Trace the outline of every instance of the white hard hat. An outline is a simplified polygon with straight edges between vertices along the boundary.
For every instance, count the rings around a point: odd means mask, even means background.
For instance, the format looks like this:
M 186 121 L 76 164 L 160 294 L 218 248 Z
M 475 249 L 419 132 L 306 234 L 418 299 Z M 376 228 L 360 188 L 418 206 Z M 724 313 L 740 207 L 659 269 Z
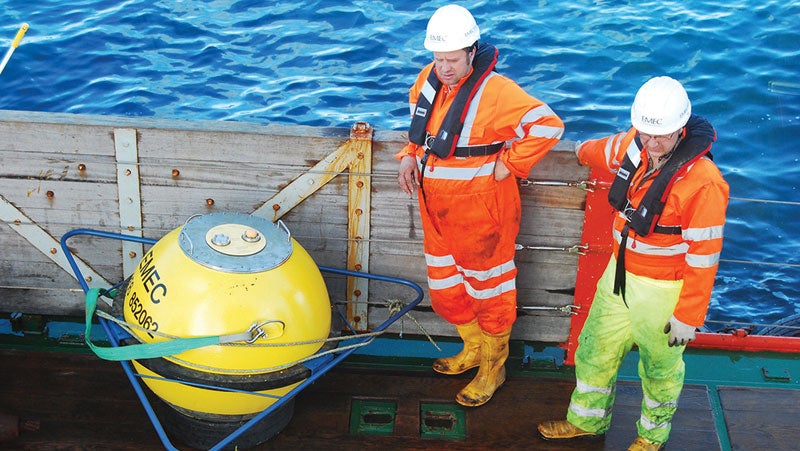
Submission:
M 638 91 L 631 108 L 631 124 L 640 132 L 652 135 L 663 135 L 675 132 L 685 126 L 691 114 L 691 103 L 685 90 L 681 83 L 669 76 L 660 76 L 649 79 Z
M 428 50 L 434 52 L 449 52 L 469 47 L 480 38 L 479 28 L 473 16 L 466 8 L 453 4 L 438 8 L 428 21 L 424 46 Z

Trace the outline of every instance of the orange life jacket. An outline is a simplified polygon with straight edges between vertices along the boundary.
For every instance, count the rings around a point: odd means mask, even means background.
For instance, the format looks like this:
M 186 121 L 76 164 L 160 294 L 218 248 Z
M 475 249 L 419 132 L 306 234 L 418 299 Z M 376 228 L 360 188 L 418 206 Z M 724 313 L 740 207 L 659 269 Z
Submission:
M 486 191 L 490 185 L 482 182 L 493 176 L 494 165 L 499 157 L 515 177 L 526 178 L 532 169 L 561 138 L 564 128 L 563 123 L 547 104 L 531 96 L 513 81 L 491 70 L 479 85 L 465 113 L 463 128 L 456 142 L 456 148 L 481 146 L 502 145 L 506 149 L 500 155 L 494 154 L 460 157 L 441 158 L 430 154 L 424 174 L 426 189 L 440 189 L 454 192 L 475 191 Z M 456 86 L 441 90 L 434 100 L 426 124 L 426 133 L 435 136 L 443 126 L 447 113 L 454 104 L 458 94 L 475 69 L 471 70 Z M 434 63 L 432 62 L 421 70 L 409 94 L 409 106 L 412 119 L 429 76 L 433 71 Z M 422 145 L 410 141 L 396 156 L 398 160 L 407 155 L 416 155 L 419 167 L 426 151 Z

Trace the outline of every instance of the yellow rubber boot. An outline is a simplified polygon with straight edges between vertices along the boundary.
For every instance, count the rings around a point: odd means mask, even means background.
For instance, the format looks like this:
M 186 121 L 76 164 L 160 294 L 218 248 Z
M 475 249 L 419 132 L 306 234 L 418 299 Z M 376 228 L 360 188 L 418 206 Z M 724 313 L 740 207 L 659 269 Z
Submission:
M 648 440 L 638 436 L 628 449 L 628 451 L 658 451 L 663 449 L 664 444 L 653 443 Z
M 511 329 L 506 332 L 494 335 L 482 331 L 483 339 L 481 345 L 481 360 L 479 370 L 475 378 L 456 396 L 456 400 L 459 404 L 469 407 L 476 407 L 484 404 L 490 400 L 494 393 L 505 381 L 506 372 L 504 364 L 509 354 L 509 340 Z
M 558 420 L 554 421 L 546 421 L 539 424 L 538 429 L 539 435 L 546 440 L 567 440 L 579 438 L 585 438 L 590 439 L 599 438 L 603 438 L 604 434 L 596 434 L 579 428 L 566 420 Z
M 460 374 L 470 369 L 480 365 L 482 332 L 476 318 L 473 322 L 455 326 L 464 343 L 463 350 L 454 356 L 438 359 L 433 362 L 433 369 L 437 372 L 448 375 L 453 375 Z

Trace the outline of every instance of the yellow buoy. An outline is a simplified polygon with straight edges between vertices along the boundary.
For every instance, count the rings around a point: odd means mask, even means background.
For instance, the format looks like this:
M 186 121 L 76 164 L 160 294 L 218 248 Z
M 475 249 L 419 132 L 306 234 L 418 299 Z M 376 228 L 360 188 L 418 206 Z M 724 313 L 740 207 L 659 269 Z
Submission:
M 206 346 L 159 359 L 134 360 L 133 364 L 137 371 L 146 376 L 143 381 L 156 395 L 183 415 L 205 419 L 246 418 L 262 411 L 310 375 L 307 369 L 295 362 L 317 353 L 330 333 L 331 309 L 327 289 L 319 269 L 311 257 L 291 236 L 286 228 L 262 218 L 240 213 L 217 213 L 190 218 L 182 227 L 167 234 L 144 255 L 129 282 L 124 299 L 125 322 L 137 324 L 144 329 L 132 332 L 143 342 L 159 342 L 175 337 L 225 336 L 242 334 L 247 340 L 228 345 Z M 232 390 L 224 390 L 196 385 L 221 386 Z M 187 384 L 168 381 L 163 378 L 192 382 Z M 269 396 L 258 396 L 240 391 L 250 391 Z

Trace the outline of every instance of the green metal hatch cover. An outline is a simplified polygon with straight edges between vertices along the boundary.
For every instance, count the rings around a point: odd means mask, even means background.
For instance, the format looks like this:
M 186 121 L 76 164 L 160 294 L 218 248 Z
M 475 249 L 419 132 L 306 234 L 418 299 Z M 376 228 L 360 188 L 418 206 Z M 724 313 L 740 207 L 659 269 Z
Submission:
M 394 431 L 397 406 L 397 401 L 370 400 L 360 399 L 352 399 L 350 415 L 350 434 L 378 435 L 391 435 Z
M 422 438 L 433 438 L 455 440 L 462 440 L 466 439 L 466 413 L 462 406 L 455 404 L 427 403 L 420 403 L 420 429 Z

